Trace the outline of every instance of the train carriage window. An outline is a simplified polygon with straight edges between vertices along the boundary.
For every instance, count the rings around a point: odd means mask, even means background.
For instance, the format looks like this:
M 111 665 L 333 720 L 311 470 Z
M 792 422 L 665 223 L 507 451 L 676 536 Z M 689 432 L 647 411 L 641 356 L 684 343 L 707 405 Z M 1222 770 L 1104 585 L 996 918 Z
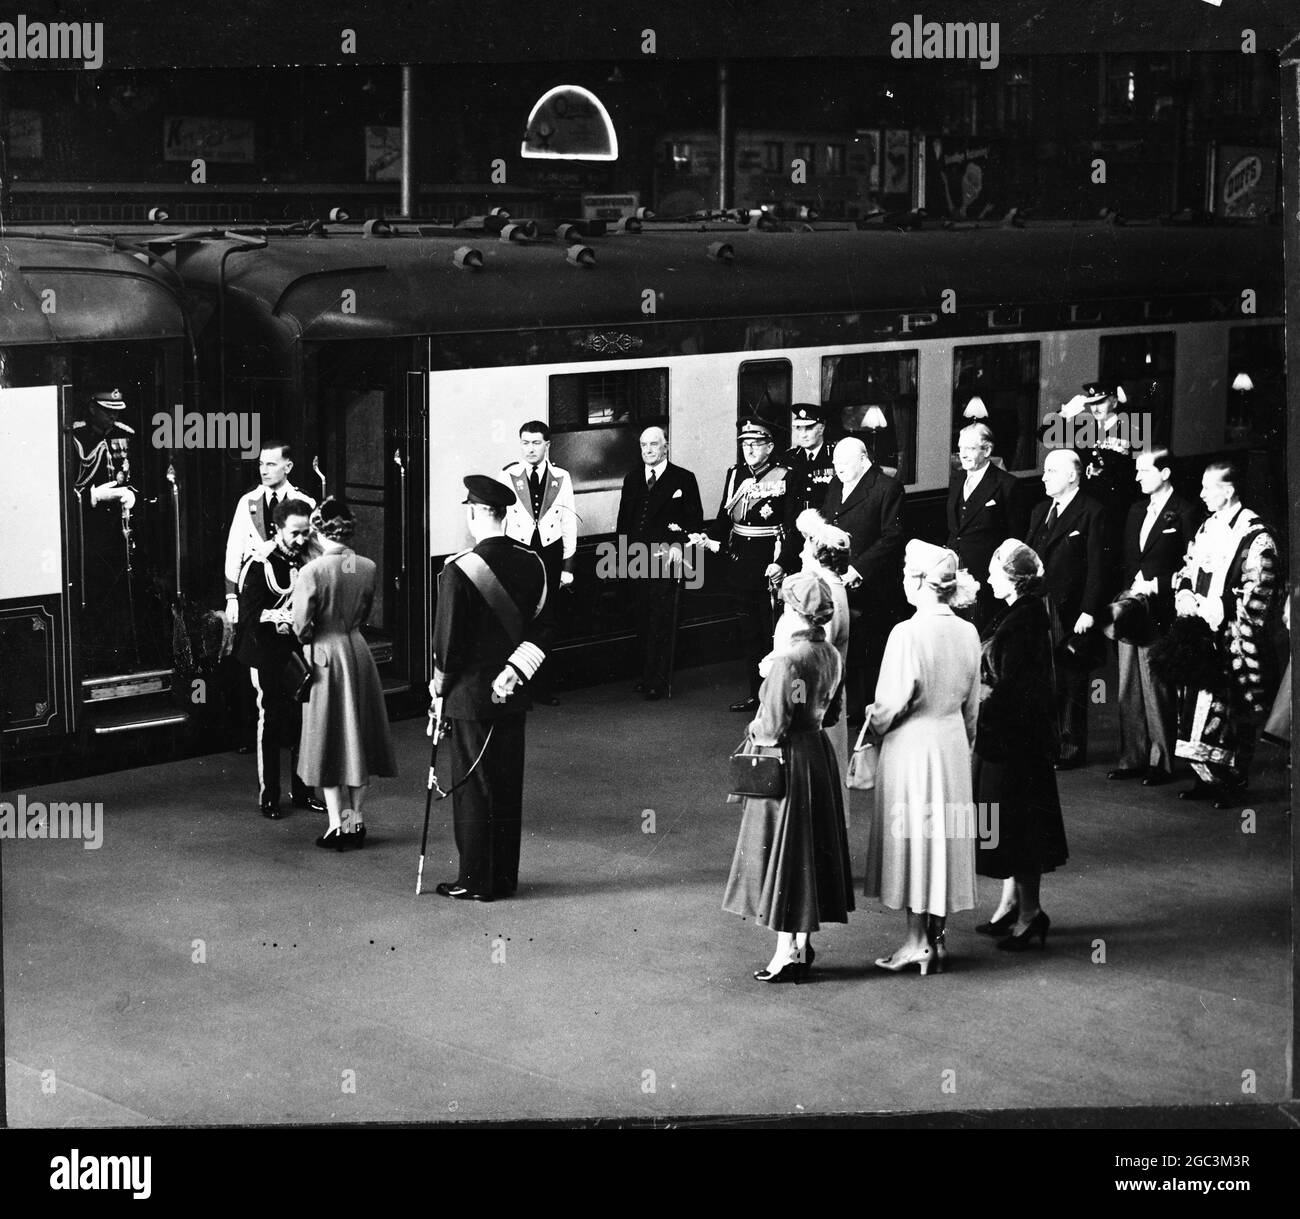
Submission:
M 764 141 L 763 146 L 763 157 L 762 166 L 765 173 L 782 173 L 786 167 L 784 163 L 784 144 L 780 141 Z
M 1227 396 L 1225 443 L 1227 447 L 1282 447 L 1281 426 L 1285 419 L 1285 351 L 1284 328 L 1279 325 L 1261 325 L 1230 328 L 1228 364 L 1225 386 Z
M 916 481 L 918 351 L 906 350 L 822 357 L 822 404 L 836 407 L 841 431 L 861 438 L 877 463 L 895 470 L 904 484 Z
M 841 144 L 825 145 L 825 155 L 826 173 L 833 175 L 842 175 L 845 171 L 845 146 Z
M 1103 381 L 1116 381 L 1123 387 L 1127 401 L 1121 408 L 1131 416 L 1141 429 L 1138 433 L 1153 446 L 1167 445 L 1171 434 L 1174 375 L 1175 339 L 1171 332 L 1113 336 L 1103 336 L 1100 341 L 1099 376 Z
M 787 414 L 791 405 L 792 391 L 792 364 L 786 359 L 741 362 L 737 379 L 737 419 L 756 414 L 788 424 Z
M 951 450 L 956 467 L 957 436 L 962 428 L 973 421 L 982 421 L 992 429 L 994 436 L 994 453 L 1008 471 L 1034 469 L 1036 462 L 1036 446 L 1039 409 L 1039 342 L 1032 341 L 956 347 L 954 354 L 951 432 Z
M 554 375 L 549 378 L 549 423 L 553 433 L 551 453 L 556 464 L 570 472 L 576 492 L 619 488 L 628 469 L 640 460 L 638 442 L 640 432 L 649 425 L 667 426 L 669 410 L 669 377 L 667 368 L 618 369 L 587 373 Z

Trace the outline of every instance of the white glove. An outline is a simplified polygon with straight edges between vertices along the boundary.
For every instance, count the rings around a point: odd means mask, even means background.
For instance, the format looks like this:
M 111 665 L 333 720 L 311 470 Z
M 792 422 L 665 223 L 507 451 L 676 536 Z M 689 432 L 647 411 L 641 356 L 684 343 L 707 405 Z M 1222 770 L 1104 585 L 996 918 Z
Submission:
M 563 571 L 560 574 L 560 587 L 567 587 L 573 584 L 574 578 L 573 572 Z
M 506 701 L 519 685 L 520 680 L 518 672 L 511 666 L 507 664 L 494 680 L 492 684 L 492 691 L 494 698 L 502 702 Z
M 238 598 L 233 594 L 229 594 L 226 599 L 225 612 L 226 618 L 232 627 L 237 625 L 239 620 Z
M 134 507 L 136 500 L 135 494 L 130 488 L 112 483 L 107 483 L 91 489 L 91 500 L 92 506 L 108 500 L 116 500 L 123 504 L 128 510 Z
M 1075 634 L 1082 634 L 1087 632 L 1094 624 L 1094 619 L 1091 614 L 1082 613 L 1078 616 L 1073 629 Z

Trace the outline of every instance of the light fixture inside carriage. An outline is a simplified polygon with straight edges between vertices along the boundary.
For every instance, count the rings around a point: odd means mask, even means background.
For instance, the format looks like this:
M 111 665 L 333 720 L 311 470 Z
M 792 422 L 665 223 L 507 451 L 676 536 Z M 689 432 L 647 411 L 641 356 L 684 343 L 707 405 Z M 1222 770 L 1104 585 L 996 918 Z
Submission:
M 963 412 L 963 416 L 968 419 L 979 420 L 988 419 L 989 413 L 986 405 L 980 396 L 974 395 L 969 400 Z
M 618 139 L 607 109 L 595 94 L 579 85 L 554 86 L 538 99 L 529 115 L 520 151 L 522 158 L 613 161 L 618 159 Z
M 1237 373 L 1232 382 L 1231 388 L 1235 391 L 1246 393 L 1253 391 L 1254 387 L 1253 380 L 1246 371 Z

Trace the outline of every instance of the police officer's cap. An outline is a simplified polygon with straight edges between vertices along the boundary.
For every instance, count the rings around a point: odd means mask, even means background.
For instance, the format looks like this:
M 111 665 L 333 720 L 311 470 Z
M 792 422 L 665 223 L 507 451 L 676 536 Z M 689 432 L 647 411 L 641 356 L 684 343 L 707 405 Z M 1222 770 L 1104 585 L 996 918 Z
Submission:
M 1085 405 L 1091 406 L 1107 397 L 1115 397 L 1120 404 L 1126 402 L 1126 395 L 1118 382 L 1097 380 L 1084 383 L 1082 387 L 1087 400 Z
M 96 391 L 91 396 L 92 400 L 103 409 L 120 411 L 125 409 L 125 402 L 120 388 L 102 391 Z
M 480 504 L 503 509 L 517 503 L 517 497 L 513 489 L 487 475 L 467 475 L 463 479 L 467 494 L 464 504 Z
M 776 439 L 780 430 L 778 425 L 771 421 L 755 416 L 748 416 L 738 421 L 738 439 L 742 441 L 749 439 L 772 441 Z
M 821 405 L 806 403 L 796 403 L 791 406 L 791 416 L 793 424 L 823 424 L 827 422 L 827 409 Z

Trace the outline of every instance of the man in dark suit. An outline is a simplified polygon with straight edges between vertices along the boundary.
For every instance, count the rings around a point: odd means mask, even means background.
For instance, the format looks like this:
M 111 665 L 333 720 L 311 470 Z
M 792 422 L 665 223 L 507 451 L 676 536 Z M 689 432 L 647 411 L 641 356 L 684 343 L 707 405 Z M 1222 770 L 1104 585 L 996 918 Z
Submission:
M 851 558 L 845 577 L 850 609 L 850 634 L 847 681 L 849 720 L 856 723 L 862 720 L 866 704 L 872 699 L 888 633 L 903 616 L 905 601 L 902 589 L 902 519 L 904 486 L 872 462 L 863 443 L 854 436 L 838 440 L 833 457 L 836 477 L 820 510 L 825 519 L 849 533 Z
M 615 531 L 625 540 L 630 565 L 625 577 L 641 576 L 631 587 L 642 659 L 641 677 L 635 689 L 651 702 L 661 698 L 670 683 L 679 590 L 683 564 L 682 550 L 690 534 L 701 531 L 703 523 L 702 507 L 695 474 L 668 461 L 668 442 L 662 427 L 649 427 L 639 436 L 643 465 L 625 476 Z M 636 550 L 642 562 L 632 561 Z
M 1056 448 L 1048 453 L 1044 462 L 1043 482 L 1049 498 L 1032 509 L 1026 542 L 1041 558 L 1050 609 L 1054 616 L 1057 668 L 1057 704 L 1061 741 L 1057 770 L 1073 769 L 1087 764 L 1087 711 L 1089 675 L 1105 645 L 1096 625 L 1107 602 L 1109 576 L 1103 508 L 1079 489 L 1083 466 L 1076 451 Z
M 299 646 L 292 629 L 290 603 L 303 548 L 310 535 L 310 504 L 292 497 L 279 502 L 272 512 L 271 549 L 265 554 L 253 554 L 244 561 L 238 579 L 238 620 L 233 650 L 237 660 L 248 667 L 257 705 L 257 748 L 260 813 L 270 819 L 282 817 L 280 802 L 281 750 L 287 744 L 291 751 L 291 792 L 294 805 L 322 812 L 326 809 L 297 776 L 298 743 L 301 724 L 301 707 L 284 687 L 283 672 L 289 657 Z
M 465 477 L 468 528 L 477 545 L 448 558 L 439 577 L 433 642 L 434 676 L 430 686 L 436 723 L 448 729 L 450 785 L 453 790 L 453 822 L 460 863 L 457 881 L 437 884 L 435 892 L 454 899 L 488 901 L 515 893 L 518 884 L 526 713 L 531 704 L 527 683 L 537 674 L 550 641 L 550 617 L 542 614 L 547 595 L 545 567 L 535 551 L 504 534 L 506 509 L 517 501 L 514 490 L 485 475 Z
M 1142 778 L 1144 786 L 1162 785 L 1172 778 L 1177 721 L 1174 690 L 1166 680 L 1151 671 L 1149 660 L 1150 645 L 1174 620 L 1173 576 L 1182 568 L 1186 552 L 1199 526 L 1201 512 L 1171 489 L 1171 456 L 1166 448 L 1137 456 L 1135 478 L 1146 499 L 1130 508 L 1124 531 L 1124 589 L 1146 599 L 1148 628 L 1142 635 L 1145 642 L 1118 638 L 1120 765 L 1106 776 L 1113 780 Z
M 947 547 L 956 553 L 961 567 L 980 583 L 976 601 L 965 614 L 981 631 L 1000 608 L 989 587 L 988 570 L 993 553 L 1001 543 L 1009 538 L 1022 538 L 1026 521 L 1020 484 L 1016 478 L 992 462 L 993 434 L 986 424 L 974 423 L 962 429 L 957 440 L 963 474 L 954 476 L 950 485 L 947 502 Z

